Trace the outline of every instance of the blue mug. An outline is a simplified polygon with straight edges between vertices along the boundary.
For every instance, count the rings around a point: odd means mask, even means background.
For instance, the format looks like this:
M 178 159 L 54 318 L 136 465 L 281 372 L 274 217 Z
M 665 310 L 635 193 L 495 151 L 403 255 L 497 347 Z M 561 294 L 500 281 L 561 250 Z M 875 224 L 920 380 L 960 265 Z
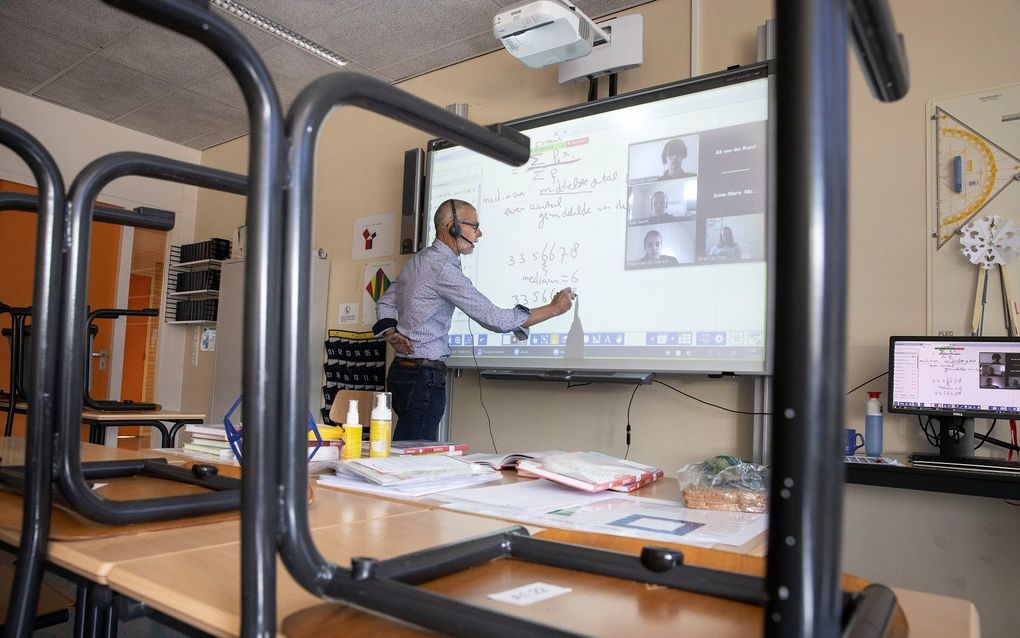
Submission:
M 848 427 L 845 431 L 846 435 L 845 444 L 845 454 L 849 456 L 854 454 L 864 446 L 864 437 L 854 429 Z

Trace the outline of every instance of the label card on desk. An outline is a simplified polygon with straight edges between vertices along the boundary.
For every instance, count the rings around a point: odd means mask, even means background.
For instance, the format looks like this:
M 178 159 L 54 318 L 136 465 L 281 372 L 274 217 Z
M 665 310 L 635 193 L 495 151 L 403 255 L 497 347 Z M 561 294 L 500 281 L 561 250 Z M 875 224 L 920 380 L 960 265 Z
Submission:
M 569 593 L 572 589 L 539 582 L 534 583 L 487 596 L 491 599 L 520 606 L 524 606 Z

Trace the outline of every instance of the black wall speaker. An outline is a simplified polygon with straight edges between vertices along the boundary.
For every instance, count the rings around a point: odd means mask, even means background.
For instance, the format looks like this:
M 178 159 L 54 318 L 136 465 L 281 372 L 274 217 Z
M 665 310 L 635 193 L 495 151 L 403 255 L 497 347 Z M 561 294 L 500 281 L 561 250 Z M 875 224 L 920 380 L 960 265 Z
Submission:
M 425 234 L 426 217 L 423 213 L 424 168 L 425 154 L 421 148 L 414 148 L 406 151 L 404 157 L 403 186 L 400 253 L 405 254 L 414 253 L 421 249 Z

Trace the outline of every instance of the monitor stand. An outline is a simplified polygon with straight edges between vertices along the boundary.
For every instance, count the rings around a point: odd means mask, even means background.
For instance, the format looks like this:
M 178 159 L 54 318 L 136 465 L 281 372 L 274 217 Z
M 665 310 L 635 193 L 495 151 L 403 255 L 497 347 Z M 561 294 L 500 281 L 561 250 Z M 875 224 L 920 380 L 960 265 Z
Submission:
M 970 458 L 974 456 L 974 418 L 950 417 L 937 417 L 939 425 L 939 455 L 943 457 L 962 458 Z

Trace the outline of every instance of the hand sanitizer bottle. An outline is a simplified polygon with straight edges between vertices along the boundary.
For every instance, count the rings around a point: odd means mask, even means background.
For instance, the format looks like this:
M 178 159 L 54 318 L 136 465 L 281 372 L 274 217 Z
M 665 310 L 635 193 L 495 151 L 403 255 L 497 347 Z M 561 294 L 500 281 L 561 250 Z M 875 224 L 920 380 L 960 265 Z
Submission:
M 879 399 L 881 393 L 876 391 L 868 391 L 869 397 L 866 408 L 865 435 L 865 451 L 868 456 L 876 457 L 881 456 L 883 447 L 883 418 L 882 405 Z
M 386 457 L 390 456 L 390 442 L 392 434 L 391 394 L 387 392 L 376 392 L 375 397 L 375 405 L 371 411 L 370 434 L 370 458 Z
M 359 420 L 358 400 L 353 399 L 349 401 L 349 409 L 343 426 L 344 430 L 342 455 L 342 459 L 356 459 L 361 458 L 362 452 L 362 439 L 363 427 Z

